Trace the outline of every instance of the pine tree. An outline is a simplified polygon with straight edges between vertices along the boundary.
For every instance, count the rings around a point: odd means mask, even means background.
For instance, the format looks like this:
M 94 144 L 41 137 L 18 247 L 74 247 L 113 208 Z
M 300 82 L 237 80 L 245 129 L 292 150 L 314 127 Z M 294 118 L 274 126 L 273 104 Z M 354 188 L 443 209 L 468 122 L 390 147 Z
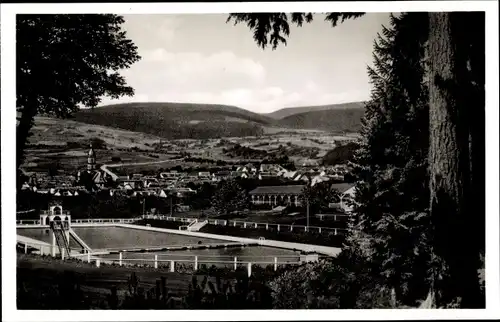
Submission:
M 355 172 L 358 179 L 356 201 L 356 219 L 351 224 L 351 233 L 348 238 L 347 243 L 353 254 L 359 254 L 372 269 L 372 273 L 381 286 L 394 289 L 396 303 L 412 305 L 426 294 L 426 283 L 421 282 L 428 278 L 427 269 L 430 261 L 427 243 L 426 225 L 428 218 L 426 211 L 428 203 L 427 164 L 427 119 L 428 107 L 425 98 L 427 89 L 424 85 L 424 57 L 423 44 L 427 32 L 412 27 L 426 19 L 426 13 L 411 13 L 398 16 L 391 16 L 391 28 L 383 28 L 374 45 L 374 67 L 368 69 L 373 88 L 371 99 L 367 104 L 363 125 L 361 145 L 355 156 Z
M 372 99 L 368 104 L 364 123 L 364 146 L 359 150 L 357 176 L 363 182 L 358 185 L 359 213 L 372 213 L 368 219 L 361 215 L 356 224 L 358 228 L 351 239 L 364 247 L 352 247 L 353 254 L 383 254 L 388 234 L 397 240 L 399 234 L 390 227 L 403 227 L 401 220 L 410 220 L 414 227 L 433 227 L 419 232 L 414 230 L 410 235 L 420 238 L 420 246 L 431 244 L 426 252 L 432 254 L 430 279 L 435 290 L 431 289 L 432 306 L 447 306 L 449 302 L 462 299 L 460 307 L 481 307 L 485 305 L 479 301 L 476 269 L 479 268 L 479 253 L 484 251 L 484 88 L 484 21 L 485 12 L 428 13 L 404 14 L 401 19 L 391 19 L 392 31 L 384 30 L 384 39 L 380 39 L 376 49 L 375 73 L 369 72 L 375 87 Z M 256 13 L 252 14 L 232 14 L 228 20 L 234 18 L 236 23 L 246 22 L 259 46 L 265 48 L 269 42 L 274 50 L 280 43 L 285 44 L 290 33 L 287 15 L 282 13 Z M 338 21 L 360 17 L 362 13 L 329 13 L 326 18 L 335 27 Z M 294 13 L 291 21 L 301 27 L 303 21 L 310 22 L 314 19 L 312 14 Z M 402 260 L 405 255 L 411 264 L 411 253 L 394 252 L 394 256 Z M 429 47 L 427 63 L 419 64 L 423 59 L 422 49 Z M 374 234 L 386 223 L 387 232 L 381 236 Z M 427 83 L 425 87 L 417 86 L 417 82 Z M 374 242 L 379 242 L 383 247 L 376 248 Z M 423 195 L 429 196 L 424 206 Z M 398 148 L 385 149 L 385 145 Z M 394 278 L 401 275 L 390 273 Z M 470 206 L 477 203 L 477 209 Z M 392 41 L 396 46 L 388 46 Z

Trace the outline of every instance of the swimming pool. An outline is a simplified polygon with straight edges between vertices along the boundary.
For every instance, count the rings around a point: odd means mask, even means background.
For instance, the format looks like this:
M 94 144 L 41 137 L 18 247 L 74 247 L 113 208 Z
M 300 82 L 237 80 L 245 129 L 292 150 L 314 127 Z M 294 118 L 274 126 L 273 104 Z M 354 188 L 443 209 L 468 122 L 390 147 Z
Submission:
M 91 248 L 95 251 L 108 248 L 120 249 L 157 246 L 173 246 L 203 243 L 231 243 L 221 240 L 176 234 L 164 232 L 159 232 L 120 227 L 110 226 L 106 227 L 72 227 L 76 234 Z M 147 263 L 152 265 L 156 254 L 159 260 L 171 261 L 188 260 L 193 261 L 196 255 L 199 262 L 225 261 L 232 262 L 236 256 L 239 261 L 268 262 L 272 263 L 275 257 L 279 257 L 281 262 L 298 262 L 301 252 L 292 250 L 271 247 L 257 246 L 248 246 L 246 247 L 237 247 L 202 249 L 170 251 L 138 252 L 123 252 L 122 257 L 125 263 L 129 259 L 136 259 L 128 263 L 141 264 Z M 46 242 L 51 244 L 51 235 L 43 228 L 18 228 L 16 234 Z M 118 260 L 119 254 L 98 255 L 104 259 Z M 69 246 L 77 248 L 80 246 L 71 238 Z

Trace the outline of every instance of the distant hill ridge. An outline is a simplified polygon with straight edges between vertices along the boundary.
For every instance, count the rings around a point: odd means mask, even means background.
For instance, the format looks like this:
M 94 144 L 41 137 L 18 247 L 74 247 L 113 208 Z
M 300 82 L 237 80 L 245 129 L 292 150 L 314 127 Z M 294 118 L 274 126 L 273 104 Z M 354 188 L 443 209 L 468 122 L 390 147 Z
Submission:
M 363 108 L 365 102 L 351 102 L 347 103 L 333 104 L 313 106 L 297 107 L 289 107 L 280 109 L 271 113 L 263 114 L 268 117 L 275 119 L 282 119 L 286 117 L 298 114 L 309 112 L 313 112 L 327 110 L 338 109 L 359 108 Z
M 281 126 L 294 129 L 313 129 L 331 132 L 348 132 L 352 133 L 361 131 L 361 122 L 364 112 L 364 108 L 344 108 L 342 109 L 329 109 L 313 111 L 290 115 L 279 120 Z
M 214 104 L 175 103 L 169 102 L 146 102 L 144 103 L 131 103 L 108 105 L 91 109 L 83 109 L 74 114 L 74 120 L 85 123 L 106 126 L 131 131 L 146 133 L 170 139 L 183 139 L 187 138 L 198 139 L 229 137 L 255 136 L 264 134 L 263 127 L 275 127 L 295 129 L 319 129 L 329 131 L 342 131 L 355 132 L 359 130 L 361 117 L 363 109 L 361 103 L 353 103 L 311 107 L 300 107 L 293 110 L 289 108 L 281 110 L 268 114 L 258 114 L 235 106 Z M 279 120 L 275 117 L 280 114 L 285 116 Z
M 165 113 L 182 113 L 177 115 L 177 117 L 182 118 L 186 112 L 193 113 L 215 112 L 215 115 L 222 115 L 232 117 L 240 117 L 257 123 L 268 124 L 272 123 L 274 120 L 263 114 L 255 113 L 245 109 L 230 105 L 214 104 L 185 103 L 171 102 L 142 102 L 140 103 L 127 103 L 107 105 L 99 107 L 97 109 L 113 109 L 134 108 L 147 108 L 151 110 L 140 112 L 152 112 L 150 111 Z
M 90 109 L 81 110 L 73 115 L 76 121 L 157 135 L 169 139 L 176 139 L 191 138 L 195 139 L 263 135 L 262 127 L 273 124 L 273 119 L 234 106 L 210 104 L 167 103 L 133 103 L 109 105 Z

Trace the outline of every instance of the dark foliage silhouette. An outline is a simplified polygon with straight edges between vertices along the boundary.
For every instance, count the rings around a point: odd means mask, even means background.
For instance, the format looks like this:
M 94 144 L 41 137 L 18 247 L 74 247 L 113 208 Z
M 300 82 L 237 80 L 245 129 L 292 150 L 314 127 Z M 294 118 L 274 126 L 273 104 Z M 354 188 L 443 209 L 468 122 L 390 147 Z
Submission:
M 41 114 L 53 115 L 57 117 L 67 117 L 78 110 L 80 106 L 93 107 L 98 105 L 101 96 L 106 95 L 115 98 L 125 95 L 133 95 L 133 89 L 125 84 L 125 79 L 117 72 L 121 69 L 127 68 L 140 59 L 136 47 L 121 28 L 124 22 L 123 17 L 110 14 L 48 14 L 46 15 L 17 15 L 16 20 L 16 94 L 16 107 L 20 115 L 17 127 L 17 167 L 20 167 L 24 159 L 24 148 L 36 115 Z

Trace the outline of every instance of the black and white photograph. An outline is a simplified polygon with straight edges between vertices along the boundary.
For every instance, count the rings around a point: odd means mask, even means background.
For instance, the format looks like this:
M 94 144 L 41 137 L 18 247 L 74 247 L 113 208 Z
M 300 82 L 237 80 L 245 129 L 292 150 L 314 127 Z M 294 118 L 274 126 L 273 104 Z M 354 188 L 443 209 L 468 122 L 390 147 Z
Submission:
M 1 34 L 2 48 L 2 303 L 6 321 L 143 320 L 278 320 L 297 319 L 500 318 L 499 276 L 498 55 L 498 4 L 493 1 L 401 2 L 182 3 L 74 4 L 2 4 Z

